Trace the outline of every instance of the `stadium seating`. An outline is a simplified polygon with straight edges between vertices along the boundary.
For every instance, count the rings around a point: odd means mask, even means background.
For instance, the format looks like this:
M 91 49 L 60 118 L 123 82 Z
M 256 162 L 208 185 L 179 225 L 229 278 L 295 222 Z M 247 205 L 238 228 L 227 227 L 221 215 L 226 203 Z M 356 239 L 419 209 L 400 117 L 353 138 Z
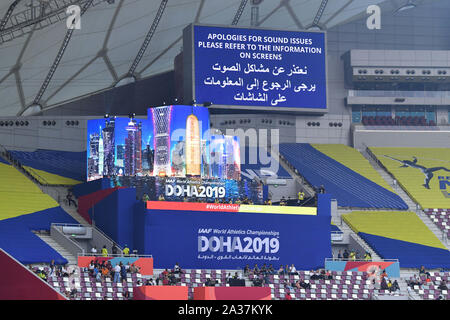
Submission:
M 277 300 L 284 300 L 287 292 L 290 295 L 292 300 L 369 300 L 373 294 L 374 290 L 370 288 L 366 281 L 366 277 L 365 273 L 359 272 L 339 272 L 335 271 L 331 272 L 333 276 L 332 280 L 310 280 L 311 271 L 298 271 L 299 275 L 269 275 L 270 284 L 266 284 L 271 288 L 272 299 Z M 208 279 L 214 280 L 218 281 L 218 286 L 229 286 L 226 281 L 229 271 L 223 270 L 212 270 L 188 269 L 180 276 L 180 284 L 188 287 L 189 299 L 193 299 L 194 287 L 203 286 Z M 290 290 L 283 285 L 285 278 L 290 285 L 301 278 L 311 285 L 311 289 L 299 289 L 295 288 Z M 257 277 L 251 274 L 245 277 L 246 280 L 252 281 Z M 261 280 L 263 276 L 258 276 Z
M 273 174 L 280 178 L 290 178 L 290 174 L 282 167 L 276 159 L 267 154 L 266 157 L 261 158 L 259 154 L 261 152 L 258 148 L 245 146 L 245 154 L 241 154 L 241 178 L 246 179 L 253 180 L 253 175 L 251 177 L 252 171 L 260 176 L 269 176 Z M 263 161 L 266 162 L 266 158 L 269 159 L 268 163 L 262 163 Z
M 0 163 L 0 174 L 1 178 L 0 189 L 0 220 L 12 218 L 21 215 L 35 212 L 58 206 L 58 203 L 49 196 L 45 194 L 32 182 L 12 166 L 10 165 Z
M 48 277 L 48 283 L 64 295 L 74 287 L 77 289 L 77 300 L 105 300 L 105 296 L 107 300 L 124 300 L 124 294 L 127 290 L 132 298 L 133 294 L 133 287 L 138 286 L 138 282 L 143 277 L 138 272 L 137 274 L 127 273 L 127 277 L 126 282 L 115 283 L 109 278 L 103 281 L 96 281 L 96 279 L 90 276 L 87 271 L 81 270 L 79 278 L 73 278 L 76 280 L 72 286 L 69 282 L 69 278 L 53 275 Z M 49 271 L 49 268 L 44 268 L 44 271 Z
M 10 165 L 0 163 L 0 175 L 1 179 L 0 188 L 0 247 L 13 256 L 22 263 L 32 263 L 49 262 L 53 259 L 57 263 L 65 263 L 68 261 L 61 256 L 33 233 L 32 230 L 49 230 L 52 222 L 65 223 L 77 223 L 74 219 L 65 213 L 54 199 L 44 193 L 32 182 L 20 172 Z
M 46 180 L 49 179 L 49 182 L 55 182 L 57 185 L 59 181 L 63 177 L 78 181 L 84 181 L 86 177 L 86 152 L 71 152 L 39 149 L 31 152 L 9 150 L 13 157 L 13 158 L 19 161 L 23 166 L 30 167 L 35 170 L 40 170 L 49 174 L 43 176 Z
M 440 229 L 444 234 L 446 234 L 447 238 L 450 238 L 450 209 L 427 209 L 426 208 L 425 213 Z
M 388 171 L 394 176 L 398 182 L 406 191 L 415 202 L 419 203 L 422 208 L 443 208 L 450 209 L 450 198 L 445 197 L 441 188 L 439 177 L 446 177 L 450 176 L 450 148 L 386 148 L 370 147 L 371 151 Z M 403 165 L 402 161 L 408 161 L 408 165 L 418 165 L 424 167 L 424 170 L 431 169 L 432 176 L 429 182 L 429 189 L 425 187 L 426 181 L 426 175 L 421 169 Z M 415 157 L 418 163 L 413 163 Z
M 310 184 L 317 188 L 323 185 L 327 193 L 329 193 L 338 200 L 338 205 L 342 207 L 371 208 L 402 209 L 407 209 L 406 203 L 397 195 L 372 181 L 319 151 L 309 144 L 305 144 L 288 143 L 286 144 L 280 144 L 280 153 Z
M 392 126 L 396 125 L 401 126 L 434 126 L 437 124 L 432 120 L 428 120 L 423 116 L 398 116 L 394 118 L 390 116 L 362 116 L 362 122 L 364 125 L 383 126 Z
M 368 179 L 388 190 L 394 192 L 392 188 L 381 176 L 373 167 L 365 157 L 357 150 L 351 147 L 345 145 L 339 144 L 313 144 L 312 146 L 319 151 L 332 158 L 347 167 Z
M 365 240 L 380 257 L 384 259 L 398 259 L 402 268 L 417 268 L 423 265 L 427 268 L 433 268 L 450 267 L 450 253 L 447 249 L 440 241 L 426 226 L 414 212 L 355 212 L 357 211 L 342 215 L 344 220 L 361 238 Z
M 47 185 L 74 185 L 82 183 L 80 181 L 54 174 L 41 170 L 35 169 L 31 167 L 27 166 L 23 166 L 24 169 L 28 172 L 42 184 Z
M 423 285 L 419 286 L 420 285 L 415 285 L 413 289 L 424 300 L 436 300 L 440 295 L 445 300 L 450 300 L 450 290 L 441 290 L 438 288 L 441 282 L 444 281 L 448 284 L 450 280 L 450 272 L 435 272 L 430 275 L 431 283 L 425 283 L 426 276 L 422 275 L 420 276 L 421 282 L 422 280 Z M 413 280 L 412 278 L 409 280 Z

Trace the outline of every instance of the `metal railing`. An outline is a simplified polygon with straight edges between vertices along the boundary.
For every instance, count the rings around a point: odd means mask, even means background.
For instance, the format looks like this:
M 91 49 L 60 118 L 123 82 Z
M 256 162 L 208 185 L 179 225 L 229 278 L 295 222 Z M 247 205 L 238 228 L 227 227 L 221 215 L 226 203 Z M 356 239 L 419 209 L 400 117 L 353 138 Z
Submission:
M 112 239 L 102 231 L 95 226 L 93 225 L 86 226 L 79 224 L 74 224 L 56 223 L 52 223 L 52 225 L 58 226 L 62 226 L 81 227 L 88 227 L 93 229 L 93 231 L 97 232 L 100 234 L 114 246 L 119 249 L 122 253 L 123 250 L 122 247 L 121 247 Z
M 405 91 L 383 90 L 348 90 L 348 97 L 381 97 L 379 98 L 387 97 L 398 97 L 403 98 L 401 97 L 410 98 L 450 98 L 450 91 Z

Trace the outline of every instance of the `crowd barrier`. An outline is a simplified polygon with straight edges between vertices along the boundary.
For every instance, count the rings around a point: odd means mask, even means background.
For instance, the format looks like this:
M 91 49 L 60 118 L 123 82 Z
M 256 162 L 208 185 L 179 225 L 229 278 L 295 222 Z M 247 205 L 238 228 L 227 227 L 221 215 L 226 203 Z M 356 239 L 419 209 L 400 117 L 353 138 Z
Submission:
M 188 286 L 141 286 L 139 287 L 133 287 L 133 300 L 188 300 Z
M 194 300 L 271 300 L 271 287 L 194 287 Z

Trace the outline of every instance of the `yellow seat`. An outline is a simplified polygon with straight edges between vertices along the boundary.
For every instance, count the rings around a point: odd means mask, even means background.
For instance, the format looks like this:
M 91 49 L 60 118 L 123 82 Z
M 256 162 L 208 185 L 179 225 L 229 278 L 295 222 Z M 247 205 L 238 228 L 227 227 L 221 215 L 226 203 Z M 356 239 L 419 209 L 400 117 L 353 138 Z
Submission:
M 345 145 L 339 144 L 311 144 L 314 148 L 331 158 L 335 160 L 373 182 L 390 191 L 395 193 L 391 187 L 372 166 L 366 158 L 357 150 L 351 147 Z
M 415 202 L 419 203 L 422 208 L 450 208 L 450 199 L 445 196 L 440 188 L 439 177 L 450 178 L 450 171 L 443 169 L 436 170 L 432 172 L 432 176 L 429 182 L 429 189 L 424 186 L 426 183 L 426 173 L 419 168 L 415 168 L 410 166 L 403 166 L 402 161 L 414 161 L 414 156 L 417 160 L 416 165 L 423 166 L 425 170 L 435 168 L 445 168 L 450 170 L 450 149 L 446 148 L 378 148 L 372 147 L 370 149 L 376 156 L 387 170 L 395 177 L 398 182 Z M 450 192 L 449 188 L 446 192 Z
M 441 242 L 414 212 L 397 212 L 391 211 L 385 212 L 355 211 L 350 213 L 342 215 L 343 219 L 356 233 L 361 232 L 398 240 L 405 241 L 438 248 L 447 249 Z
M 51 208 L 58 206 L 58 203 L 48 195 L 42 192 L 39 187 L 12 166 L 6 164 L 0 163 L 0 220 L 12 218 L 25 214 L 31 213 Z

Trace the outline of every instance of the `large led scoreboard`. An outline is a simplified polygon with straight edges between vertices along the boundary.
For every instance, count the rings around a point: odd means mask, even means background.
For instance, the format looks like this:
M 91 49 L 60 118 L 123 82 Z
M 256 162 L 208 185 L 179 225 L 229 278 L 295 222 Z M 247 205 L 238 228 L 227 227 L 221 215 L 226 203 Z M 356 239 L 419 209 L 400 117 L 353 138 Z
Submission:
M 183 93 L 185 101 L 195 101 L 199 103 L 211 102 L 213 108 L 245 109 L 282 111 L 296 111 L 318 113 L 325 113 L 327 109 L 326 48 L 326 34 L 322 32 L 283 31 L 254 28 L 242 28 L 193 24 L 184 29 L 183 40 Z

